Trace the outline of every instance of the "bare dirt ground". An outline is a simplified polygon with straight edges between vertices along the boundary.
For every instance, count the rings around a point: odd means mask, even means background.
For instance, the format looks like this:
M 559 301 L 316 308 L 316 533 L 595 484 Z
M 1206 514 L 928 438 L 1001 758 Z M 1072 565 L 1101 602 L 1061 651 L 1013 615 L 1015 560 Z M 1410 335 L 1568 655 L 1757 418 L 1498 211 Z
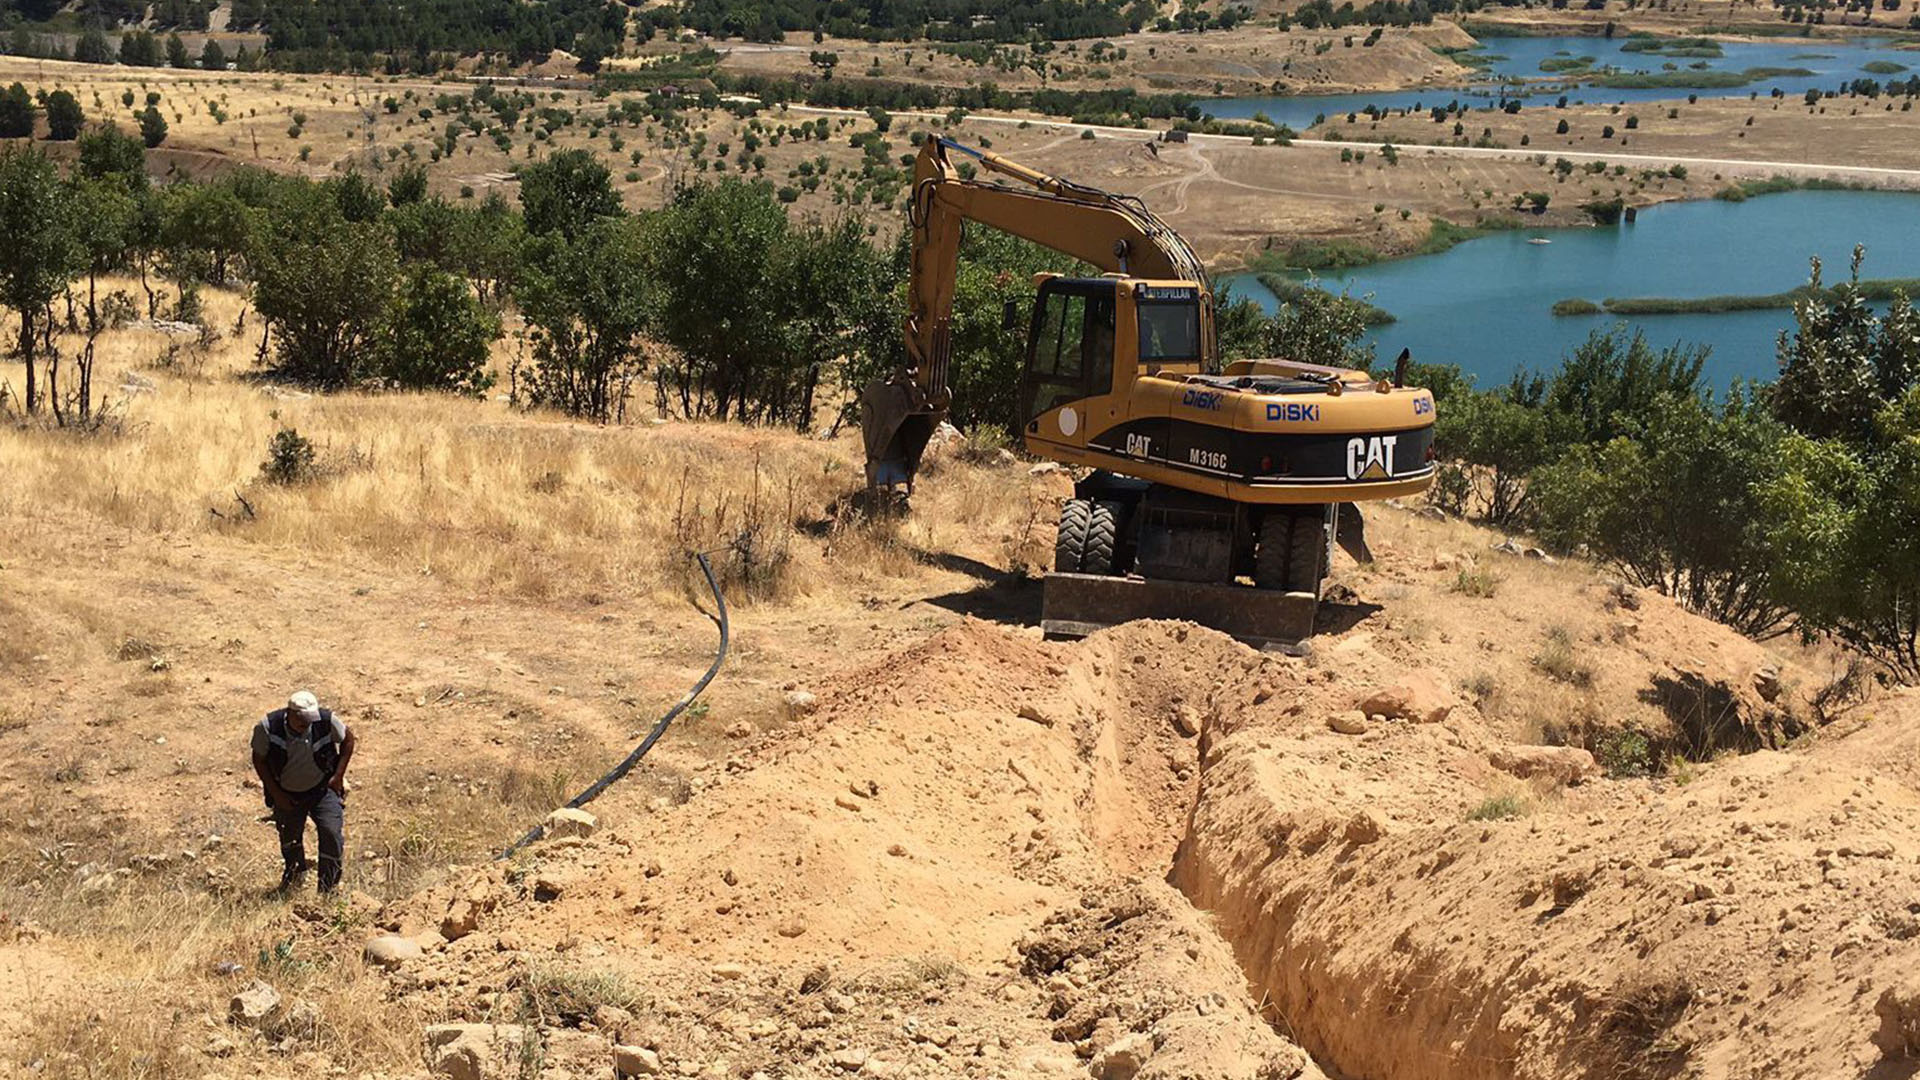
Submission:
M 1007 90 L 1059 89 L 1096 90 L 1126 87 L 1149 93 L 1177 92 L 1206 96 L 1278 93 L 1330 93 L 1451 84 L 1472 78 L 1473 72 L 1437 50 L 1471 47 L 1474 40 L 1452 23 L 1437 22 L 1431 26 L 1386 30 L 1374 46 L 1361 45 L 1369 29 L 1283 32 L 1270 25 L 1245 25 L 1226 33 L 1192 34 L 1145 32 L 1091 42 L 1067 42 L 1041 55 L 1021 46 L 988 47 L 985 62 L 973 62 L 928 43 L 875 43 L 829 38 L 816 45 L 797 36 L 780 45 L 712 42 L 724 55 L 720 70 L 732 73 L 818 77 L 810 58 L 815 51 L 837 54 L 836 77 L 885 79 L 964 88 L 986 82 Z
M 1488 215 L 1510 215 L 1515 199 L 1537 190 L 1554 196 L 1541 225 L 1581 224 L 1580 202 L 1618 198 L 1637 204 L 1709 196 L 1737 179 L 1822 176 L 1879 186 L 1914 186 L 1915 175 L 1861 175 L 1858 166 L 1920 171 L 1915 114 L 1863 99 L 1832 100 L 1810 109 L 1798 101 L 1708 99 L 1520 111 L 1477 110 L 1435 125 L 1426 115 L 1335 116 L 1290 147 L 1252 147 L 1244 140 L 1202 136 L 1183 146 L 1150 144 L 1155 134 L 1029 118 L 900 114 L 885 137 L 889 162 L 911 160 L 913 132 L 935 132 L 998 151 L 1059 174 L 1143 197 L 1195 244 L 1209 264 L 1232 269 L 1271 248 L 1303 241 L 1359 240 L 1389 255 L 1417 250 L 1437 217 L 1468 225 Z M 585 148 L 613 169 L 614 180 L 629 207 L 660 206 L 677 182 L 743 173 L 791 189 L 793 212 L 829 220 L 849 212 L 867 219 L 880 238 L 900 228 L 899 190 L 870 189 L 861 180 L 862 151 L 850 143 L 875 122 L 858 113 L 791 106 L 745 120 L 715 109 L 686 111 L 684 131 L 653 123 L 593 126 L 619 98 L 597 99 L 591 92 L 538 88 L 539 106 L 561 108 L 573 119 L 552 129 L 530 109 L 503 152 L 491 138 L 461 130 L 454 153 L 436 160 L 432 146 L 454 114 L 437 107 L 473 88 L 460 81 L 134 70 L 0 58 L 0 80 L 23 79 L 31 90 L 73 88 L 91 117 L 132 123 L 122 95 L 158 92 L 173 128 L 150 158 L 156 175 L 206 176 L 244 163 L 319 177 L 356 169 L 378 180 L 418 162 L 426 167 L 435 193 L 465 203 L 496 193 L 517 199 L 516 168 L 560 148 Z M 1222 35 L 1143 35 L 1171 41 L 1129 45 L 1129 64 L 1184 49 L 1294 49 L 1290 36 L 1269 29 Z M 808 66 L 801 45 L 735 52 L 727 62 Z M 1420 37 L 1441 31 L 1390 34 L 1372 50 L 1335 48 L 1327 56 L 1386 49 L 1393 41 L 1445 63 Z M 1377 150 L 1381 142 L 1504 146 L 1502 153 L 1474 148 L 1403 150 L 1395 167 Z M 1553 158 L 1570 154 L 1580 164 L 1612 158 L 1607 176 L 1553 172 Z M 1355 162 L 1316 142 L 1329 138 L 1373 148 Z M 1418 79 L 1391 66 L 1373 68 L 1380 86 Z M 901 65 L 905 76 L 944 78 L 945 67 L 963 62 L 944 56 L 928 74 Z M 882 58 L 895 46 L 874 46 L 873 58 L 849 50 L 843 68 Z M 828 120 L 827 138 L 796 138 L 799 125 Z M 1692 161 L 1685 179 L 1664 175 L 1671 162 Z
M 1906 1077 L 1915 1073 L 1920 895 L 1920 698 L 1884 689 L 1834 697 L 1839 658 L 1783 642 L 1758 645 L 1586 566 L 1494 552 L 1486 529 L 1384 506 L 1369 513 L 1377 562 L 1341 565 L 1310 657 L 1266 656 L 1196 626 L 1140 622 L 1076 643 L 1041 642 L 1026 565 L 1044 550 L 1061 474 L 943 460 L 899 532 L 822 524 L 858 475 L 854 442 L 684 423 L 597 430 L 485 403 L 393 396 L 273 397 L 234 377 L 243 347 L 191 369 L 155 367 L 142 330 L 108 340 L 103 383 L 137 368 L 123 428 L 86 440 L 8 425 L 0 434 L 0 945 L 0 1070 L 30 1076 L 604 1077 L 608 1075 L 996 1077 Z M 240 750 L 253 717 L 298 684 L 312 686 L 362 733 L 349 808 L 349 898 L 268 899 L 276 860 Z M 597 825 L 494 863 L 487 856 L 616 758 L 707 663 L 714 640 L 677 553 L 729 535 L 723 518 L 690 530 L 664 474 L 716 500 L 776 489 L 790 556 L 776 580 L 734 580 L 733 652 L 715 688 L 636 774 L 592 806 Z M 275 490 L 255 477 L 266 434 L 284 422 L 323 438 L 339 469 L 307 488 Z M 377 936 L 418 945 L 377 963 L 362 951 Z

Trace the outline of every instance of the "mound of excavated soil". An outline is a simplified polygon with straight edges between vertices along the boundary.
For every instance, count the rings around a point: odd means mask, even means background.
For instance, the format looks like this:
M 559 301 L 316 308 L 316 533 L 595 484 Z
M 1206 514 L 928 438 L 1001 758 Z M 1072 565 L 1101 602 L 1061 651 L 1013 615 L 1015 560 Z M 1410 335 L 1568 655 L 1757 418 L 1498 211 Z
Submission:
M 424 1015 L 507 1023 L 528 1012 L 525 993 L 566 973 L 623 972 L 644 992 L 632 1012 L 546 1016 L 557 1061 L 590 1059 L 616 1041 L 647 1047 L 680 1074 L 1011 1076 L 1090 1071 L 1095 1076 L 1451 1078 L 1900 1075 L 1920 962 L 1920 701 L 1898 697 L 1796 749 L 1732 754 L 1669 779 L 1605 780 L 1584 749 L 1522 746 L 1431 671 L 1409 671 L 1360 638 L 1305 662 L 1261 655 L 1210 631 L 1175 623 L 1136 623 L 1066 646 L 971 622 L 819 689 L 821 711 L 731 761 L 678 806 L 618 794 L 598 806 L 600 833 L 538 845 L 524 862 L 481 873 L 382 913 L 392 930 L 424 936 L 447 921 L 457 938 L 393 976 Z M 1722 687 L 1747 678 L 1751 658 L 1702 622 L 1693 640 L 1701 682 Z
M 1199 698 L 1224 669 L 1240 678 L 1286 680 L 1286 668 L 1222 637 L 1177 626 L 1138 624 L 1078 646 L 1053 645 L 971 622 L 820 689 L 821 710 L 770 743 L 741 755 L 680 805 L 645 805 L 623 794 L 596 804 L 600 833 L 538 844 L 524 862 L 478 874 L 382 914 L 391 928 L 416 937 L 441 928 L 460 936 L 394 976 L 427 1016 L 517 1022 L 518 990 L 561 972 L 623 972 L 645 998 L 631 1015 L 580 1016 L 604 1039 L 643 1045 L 683 1074 L 837 1075 L 863 1068 L 871 1074 L 1023 1076 L 1096 1067 L 1104 1076 L 1313 1076 L 1304 1055 L 1256 1016 L 1230 950 L 1163 880 L 1190 813 L 1198 777 Z

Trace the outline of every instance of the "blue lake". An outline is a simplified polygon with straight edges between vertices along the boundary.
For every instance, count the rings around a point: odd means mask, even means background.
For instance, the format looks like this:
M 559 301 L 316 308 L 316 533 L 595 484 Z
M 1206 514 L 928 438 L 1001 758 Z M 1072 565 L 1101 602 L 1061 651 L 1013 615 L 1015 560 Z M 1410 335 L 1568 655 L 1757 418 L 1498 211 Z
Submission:
M 1219 118 L 1247 118 L 1261 112 L 1273 121 L 1304 131 L 1320 116 L 1341 117 L 1372 105 L 1382 109 L 1424 109 L 1454 101 L 1486 107 L 1506 98 L 1522 96 L 1529 105 L 1553 105 L 1563 93 L 1571 103 L 1606 104 L 1684 98 L 1691 93 L 1706 97 L 1766 97 L 1777 88 L 1790 98 L 1800 98 L 1808 88 L 1834 90 L 1856 78 L 1905 80 L 1920 73 L 1920 51 L 1896 49 L 1891 39 L 1859 39 L 1847 42 L 1793 37 L 1754 43 L 1722 42 L 1723 57 L 1697 58 L 1622 51 L 1627 38 L 1573 37 L 1483 38 L 1483 53 L 1496 57 L 1483 79 L 1468 87 L 1350 94 L 1224 98 L 1202 103 L 1205 109 Z M 1565 56 L 1595 58 L 1595 69 L 1610 67 L 1623 72 L 1662 72 L 1670 65 L 1677 70 L 1743 71 L 1763 67 L 1808 69 L 1813 75 L 1768 77 L 1737 88 L 1699 88 L 1606 89 L 1582 84 L 1575 78 L 1541 72 L 1542 61 Z M 1911 70 L 1889 75 L 1869 74 L 1862 66 L 1875 61 L 1900 64 Z M 1502 82 L 1511 79 L 1531 80 L 1523 86 Z
M 1458 364 L 1486 386 L 1504 381 L 1516 368 L 1551 369 L 1592 331 L 1625 322 L 1642 330 L 1656 347 L 1683 341 L 1712 345 L 1707 367 L 1709 381 L 1722 388 L 1737 379 L 1772 379 L 1776 373 L 1775 336 L 1794 321 L 1790 310 L 1635 317 L 1552 315 L 1552 304 L 1567 298 L 1698 297 L 1782 292 L 1806 282 L 1809 256 L 1821 256 L 1828 283 L 1844 279 L 1854 243 L 1868 245 L 1863 278 L 1920 277 L 1920 196 L 1894 192 L 1804 191 L 1762 196 L 1739 204 L 1714 200 L 1660 205 L 1641 210 L 1636 223 L 1611 227 L 1521 230 L 1473 239 L 1441 254 L 1392 261 L 1320 276 L 1321 286 L 1370 298 L 1398 319 L 1369 333 L 1383 362 L 1406 347 L 1421 361 Z M 1275 298 L 1248 274 L 1218 276 L 1216 281 L 1272 310 Z

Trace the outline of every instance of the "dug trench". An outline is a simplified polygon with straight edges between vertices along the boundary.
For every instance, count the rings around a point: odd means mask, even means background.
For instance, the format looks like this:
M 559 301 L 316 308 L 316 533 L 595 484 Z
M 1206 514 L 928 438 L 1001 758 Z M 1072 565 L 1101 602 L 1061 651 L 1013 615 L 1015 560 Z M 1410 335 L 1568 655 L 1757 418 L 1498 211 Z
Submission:
M 1135 623 L 1066 645 L 971 621 L 818 688 L 818 707 L 694 781 L 684 803 L 620 792 L 597 804 L 598 831 L 539 843 L 515 864 L 478 869 L 371 915 L 384 931 L 429 941 L 425 955 L 390 972 L 391 990 L 422 1023 L 468 1022 L 488 1037 L 557 1076 L 592 1073 L 618 1044 L 631 1067 L 699 1075 L 756 1075 L 1453 1078 L 1910 1075 L 1920 931 L 1920 730 L 1911 698 L 1882 699 L 1877 717 L 1841 721 L 1794 750 L 1762 750 L 1704 765 L 1687 782 L 1603 779 L 1585 750 L 1530 746 L 1364 635 L 1330 643 L 1317 661 L 1273 658 L 1188 624 Z M 1730 634 L 1725 664 L 1749 659 Z

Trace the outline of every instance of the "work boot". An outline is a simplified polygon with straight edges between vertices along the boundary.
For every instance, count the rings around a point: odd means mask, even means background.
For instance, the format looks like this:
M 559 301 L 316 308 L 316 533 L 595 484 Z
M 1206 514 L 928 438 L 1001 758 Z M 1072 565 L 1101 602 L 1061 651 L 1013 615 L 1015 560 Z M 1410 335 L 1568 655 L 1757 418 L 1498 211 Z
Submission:
M 285 867 L 276 892 L 283 895 L 299 890 L 303 887 L 307 868 L 305 864 L 289 864 Z

